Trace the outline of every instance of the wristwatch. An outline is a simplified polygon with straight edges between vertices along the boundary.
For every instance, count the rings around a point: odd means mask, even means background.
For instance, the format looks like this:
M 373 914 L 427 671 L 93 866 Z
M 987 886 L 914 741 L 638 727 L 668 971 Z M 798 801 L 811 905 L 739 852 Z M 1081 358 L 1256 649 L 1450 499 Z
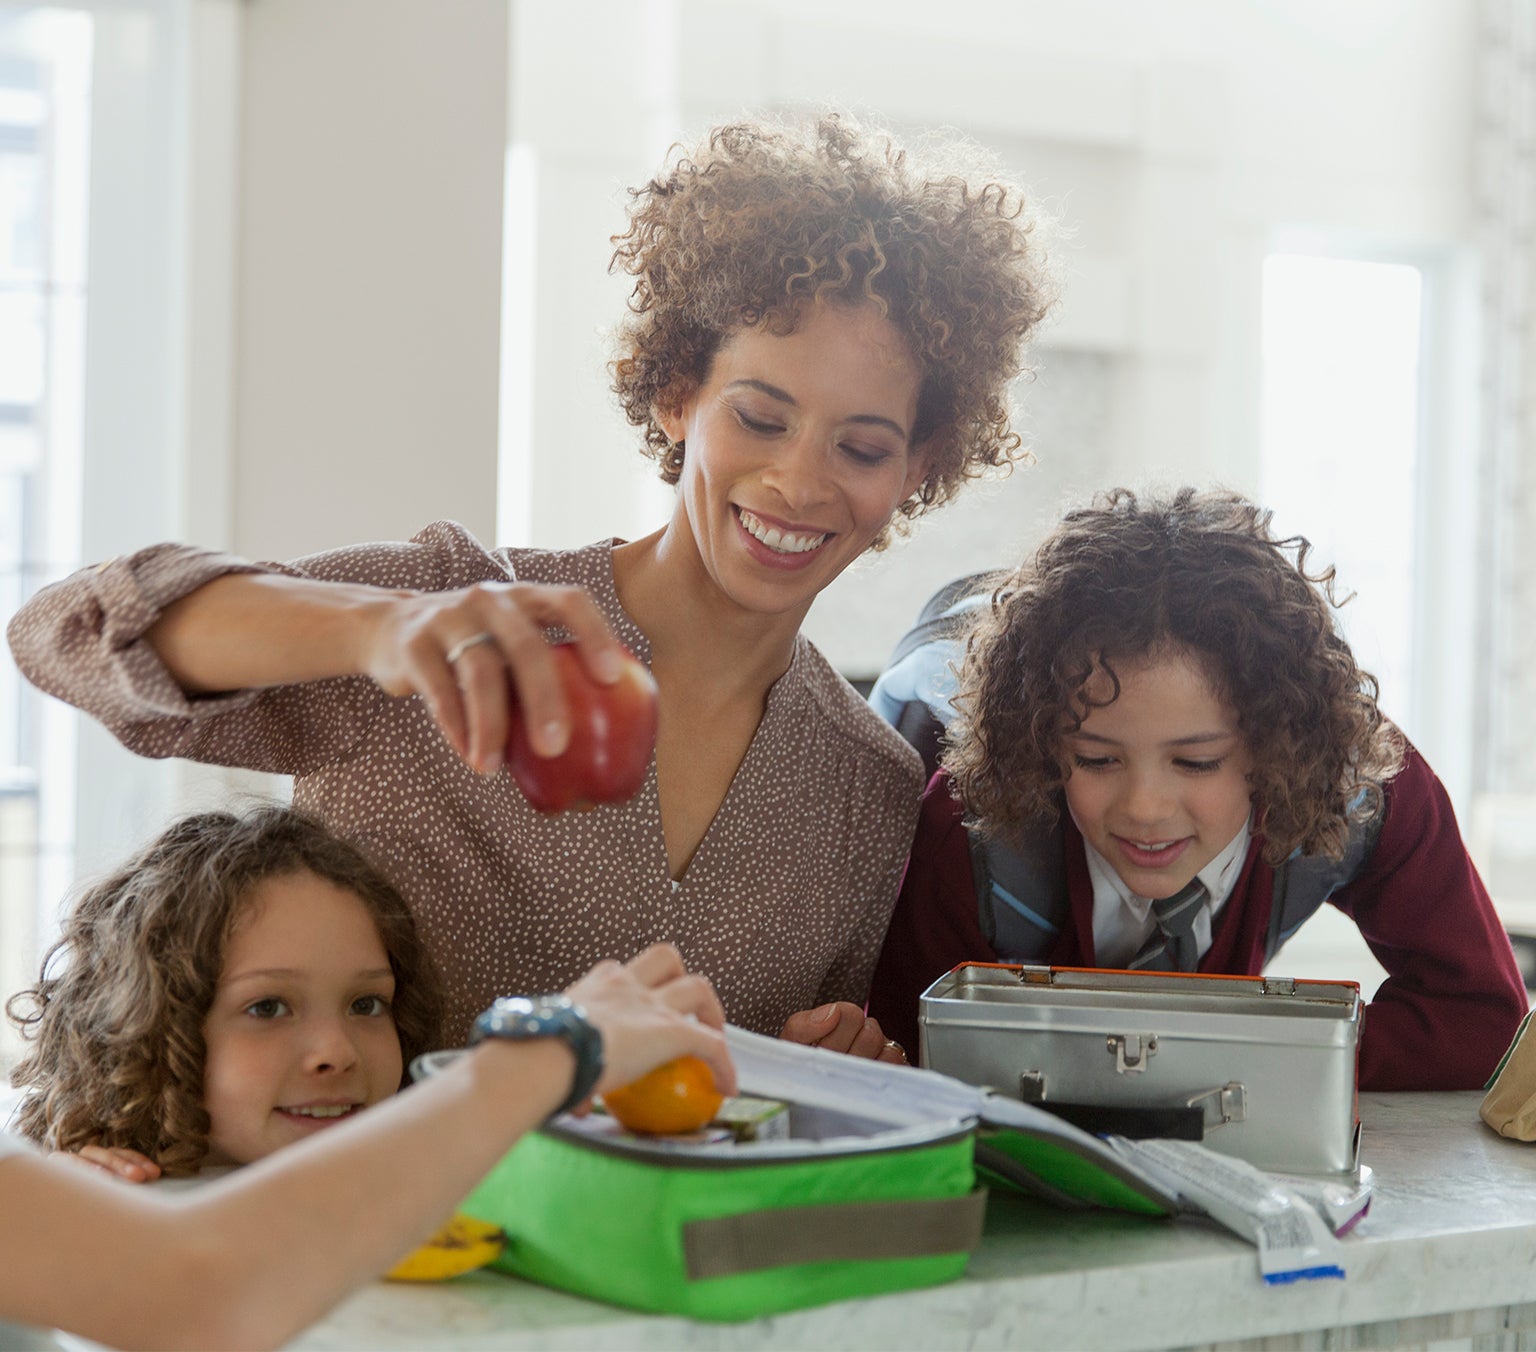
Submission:
M 575 1056 L 575 1069 L 570 1092 L 551 1116 L 566 1112 L 589 1097 L 604 1068 L 602 1037 L 581 1006 L 561 993 L 529 997 L 502 997 L 495 1000 L 474 1022 L 468 1039 L 470 1047 L 490 1037 L 518 1040 L 559 1037 L 565 1040 Z

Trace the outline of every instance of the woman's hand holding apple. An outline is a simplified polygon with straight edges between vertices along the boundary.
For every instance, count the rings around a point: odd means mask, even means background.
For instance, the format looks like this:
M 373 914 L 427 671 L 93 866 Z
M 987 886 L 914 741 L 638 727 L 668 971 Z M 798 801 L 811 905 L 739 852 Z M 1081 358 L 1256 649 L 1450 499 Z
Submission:
M 538 758 L 560 757 L 572 739 L 572 703 L 561 659 L 545 638 L 545 629 L 559 627 L 571 635 L 571 648 L 590 682 L 601 688 L 620 684 L 631 659 L 615 638 L 592 597 L 579 587 L 487 582 L 459 590 L 439 593 L 384 592 L 361 603 L 369 612 L 356 667 L 393 696 L 421 695 L 449 743 L 475 770 L 489 775 L 503 766 L 516 705 L 530 752 Z
M 569 740 L 563 752 L 551 758 L 535 752 L 520 701 L 514 703 L 506 757 L 506 766 L 531 804 L 542 813 L 555 813 L 629 799 L 643 784 L 655 746 L 658 716 L 658 690 L 649 669 L 622 648 L 621 675 L 613 684 L 600 684 L 592 678 L 570 644 L 551 649 L 571 719 Z

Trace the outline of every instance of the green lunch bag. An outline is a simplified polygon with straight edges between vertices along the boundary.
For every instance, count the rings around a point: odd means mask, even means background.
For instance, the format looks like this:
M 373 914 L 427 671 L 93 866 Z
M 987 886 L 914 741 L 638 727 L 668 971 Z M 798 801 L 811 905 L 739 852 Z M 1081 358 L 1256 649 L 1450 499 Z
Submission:
M 1026 1105 L 1006 1101 L 931 1072 L 842 1056 L 732 1029 L 726 1031 L 743 1091 L 790 1103 L 790 1137 L 785 1140 L 700 1145 L 631 1135 L 605 1116 L 561 1117 L 525 1137 L 495 1167 L 458 1209 L 506 1229 L 511 1241 L 494 1266 L 509 1273 L 609 1303 L 712 1320 L 736 1320 L 947 1281 L 961 1274 L 980 1238 L 987 1192 L 977 1186 L 977 1135 L 982 1116 L 1011 1124 L 985 1127 L 987 1178 L 1074 1205 L 1108 1205 L 1160 1215 L 1171 1214 L 1177 1204 L 1086 1133 Z M 417 1059 L 415 1076 L 432 1074 L 463 1053 L 441 1052 Z

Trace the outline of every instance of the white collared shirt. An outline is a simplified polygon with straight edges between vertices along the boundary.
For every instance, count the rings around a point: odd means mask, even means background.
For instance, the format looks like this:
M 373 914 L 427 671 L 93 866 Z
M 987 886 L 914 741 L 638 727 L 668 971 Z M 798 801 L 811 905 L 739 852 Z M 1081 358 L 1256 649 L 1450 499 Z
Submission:
M 1131 892 L 1112 865 L 1084 837 L 1084 848 L 1094 896 L 1093 931 L 1096 961 L 1100 967 L 1118 968 L 1133 960 L 1157 928 L 1150 899 Z M 1195 918 L 1194 931 L 1201 958 L 1211 946 L 1213 920 L 1230 895 L 1246 858 L 1251 835 L 1251 813 L 1237 834 L 1196 876 L 1206 888 L 1208 899 Z

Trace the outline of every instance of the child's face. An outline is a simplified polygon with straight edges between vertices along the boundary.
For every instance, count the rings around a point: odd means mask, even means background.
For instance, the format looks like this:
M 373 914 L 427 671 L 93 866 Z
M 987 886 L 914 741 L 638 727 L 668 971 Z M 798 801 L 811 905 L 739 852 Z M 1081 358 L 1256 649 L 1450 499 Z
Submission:
M 1216 695 L 1201 665 L 1186 656 L 1158 656 L 1117 667 L 1121 694 L 1113 703 L 1091 710 L 1079 731 L 1063 739 L 1068 771 L 1064 792 L 1072 815 L 1087 840 L 1110 862 L 1126 885 L 1139 896 L 1158 898 L 1174 895 L 1233 840 L 1249 815 L 1251 792 L 1246 778 L 1252 762 L 1234 710 Z M 1100 669 L 1089 681 L 1090 698 L 1106 698 L 1113 692 L 1109 677 Z
M 247 1163 L 341 1121 L 397 1091 L 402 1073 L 402 1053 L 391 1009 L 395 978 L 370 913 L 352 892 L 305 871 L 267 878 L 252 889 L 228 942 L 223 968 L 204 1027 L 206 1050 L 203 1103 L 211 1118 L 209 1164 Z

